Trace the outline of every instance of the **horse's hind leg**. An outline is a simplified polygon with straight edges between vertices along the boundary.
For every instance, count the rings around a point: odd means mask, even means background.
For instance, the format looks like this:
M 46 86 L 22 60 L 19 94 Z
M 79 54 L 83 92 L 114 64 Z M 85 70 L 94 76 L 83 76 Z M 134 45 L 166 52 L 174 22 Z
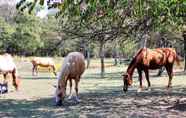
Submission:
M 171 65 L 167 65 L 166 68 L 169 78 L 168 84 L 167 88 L 169 89 L 170 88 L 172 84 L 173 72 L 173 64 L 169 64 Z
M 52 66 L 53 72 L 55 76 L 57 75 L 56 71 L 55 66 Z
M 13 86 L 14 86 L 17 91 L 18 89 L 18 84 L 16 80 L 17 79 L 16 76 L 16 70 L 14 69 L 12 73 L 13 82 Z
M 34 74 L 36 67 L 34 64 L 32 70 L 32 74 L 34 77 Z
M 152 90 L 151 89 L 150 86 L 151 88 L 151 84 L 149 78 L 149 73 L 148 69 L 146 69 L 144 70 L 146 79 L 148 84 L 148 91 Z
M 38 66 L 39 65 L 35 66 L 36 77 L 38 74 Z

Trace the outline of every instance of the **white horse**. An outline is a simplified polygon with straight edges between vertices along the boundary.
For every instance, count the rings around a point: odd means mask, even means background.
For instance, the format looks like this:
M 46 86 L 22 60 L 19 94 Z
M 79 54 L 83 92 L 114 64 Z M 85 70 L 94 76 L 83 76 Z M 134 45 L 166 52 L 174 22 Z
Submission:
M 55 63 L 54 62 L 52 58 L 46 58 L 36 57 L 32 59 L 31 62 L 33 66 L 32 70 L 32 74 L 33 76 L 35 71 L 37 75 L 38 73 L 38 66 L 43 67 L 49 68 L 49 72 L 50 70 L 50 66 L 53 70 L 54 75 L 56 75 Z
M 64 62 L 62 66 L 61 70 L 57 78 L 58 80 L 58 84 L 56 90 L 55 96 L 56 100 L 56 105 L 58 106 L 62 105 L 62 101 L 63 101 L 66 94 L 66 89 L 68 79 L 70 82 L 70 97 L 71 95 L 72 83 L 72 79 L 75 80 L 75 85 L 76 97 L 76 101 L 79 102 L 78 95 L 78 84 L 80 80 L 81 76 L 83 73 L 85 69 L 85 60 L 83 54 L 79 52 L 72 52 L 70 53 L 65 57 Z
M 6 53 L 2 55 L 0 55 L 0 74 L 3 74 L 4 78 L 4 82 L 2 83 L 8 83 L 6 79 L 7 79 L 7 75 L 10 73 L 12 75 L 13 81 L 13 85 L 17 91 L 19 87 L 19 81 L 20 81 L 18 76 L 17 75 L 17 71 L 16 66 L 11 55 Z

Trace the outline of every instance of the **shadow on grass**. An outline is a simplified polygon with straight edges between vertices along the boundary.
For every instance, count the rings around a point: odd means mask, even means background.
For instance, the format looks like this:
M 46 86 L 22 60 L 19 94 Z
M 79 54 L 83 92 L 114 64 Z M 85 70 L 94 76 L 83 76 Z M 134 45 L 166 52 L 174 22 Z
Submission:
M 85 75 L 84 76 L 83 78 L 90 79 L 102 79 L 106 78 L 115 79 L 122 79 L 122 77 L 123 71 L 119 71 L 121 72 L 108 72 L 104 74 L 104 78 L 103 76 L 102 78 L 100 73 L 89 74 Z M 151 71 L 149 76 L 150 78 L 150 79 L 158 77 L 168 77 L 168 75 L 166 71 L 162 73 L 162 74 L 161 76 L 157 76 L 158 70 L 154 70 L 156 71 Z M 186 75 L 186 72 L 184 71 L 177 71 L 179 72 L 174 72 L 174 76 L 173 77 L 177 76 L 181 76 Z M 134 79 L 138 78 L 138 73 L 135 72 L 133 76 Z
M 172 109 L 177 110 L 184 112 L 186 111 L 186 103 L 179 103 L 177 104 L 178 103 L 175 104 L 171 107 L 167 108 L 170 110 Z
M 179 112 L 184 110 L 180 107 L 185 105 L 186 103 L 182 105 L 177 106 L 173 103 L 178 99 L 186 96 L 186 88 L 181 87 L 177 86 L 173 87 L 171 92 L 167 93 L 167 89 L 160 87 L 154 87 L 151 92 L 143 91 L 145 92 L 137 93 L 132 87 L 126 94 L 121 91 L 122 86 L 112 87 L 113 88 L 107 87 L 97 88 L 95 91 L 82 93 L 81 92 L 80 97 L 81 103 L 77 104 L 71 101 L 65 101 L 63 106 L 59 107 L 54 106 L 54 98 L 42 98 L 30 101 L 26 100 L 1 99 L 0 112 L 0 117 L 19 117 L 17 118 L 30 117 L 48 118 L 59 117 L 67 117 L 74 118 L 78 117 L 103 118 L 108 116 L 113 117 L 125 116 L 132 112 L 133 112 L 147 108 L 148 110 L 143 112 L 144 114 L 148 112 L 155 111 L 160 111 L 159 106 L 169 106 L 161 110 L 165 111 L 161 113 L 167 113 L 168 115 L 170 109 L 167 109 L 168 107 L 176 110 Z M 172 101 L 169 100 L 172 98 L 176 99 Z M 164 104 L 161 103 L 164 102 Z
M 122 72 L 115 72 L 111 73 L 105 73 L 103 78 L 102 76 L 101 78 L 101 74 L 100 73 L 88 74 L 83 76 L 83 78 L 90 79 L 98 79 L 111 78 L 118 79 L 122 77 L 121 74 L 122 76 Z
M 28 76 L 26 77 L 21 77 L 24 79 L 30 79 L 34 80 L 43 79 L 56 79 L 56 77 L 43 76 Z
M 101 77 L 101 75 L 97 73 L 93 74 L 88 74 L 83 76 L 84 79 L 102 79 L 106 78 L 115 79 L 122 79 L 122 73 L 124 72 L 114 72 L 112 73 L 107 73 L 103 76 L 105 77 Z M 56 77 L 44 76 L 26 76 L 28 77 L 23 77 L 21 78 L 28 79 L 36 80 L 41 79 L 56 79 Z M 181 76 L 186 75 L 186 72 L 182 71 L 183 72 L 175 72 L 174 76 Z M 134 78 L 138 78 L 138 74 L 136 72 L 133 77 Z M 150 77 L 159 77 L 153 73 L 150 73 L 154 75 L 150 75 Z M 161 77 L 166 76 L 168 77 L 167 73 L 163 73 Z

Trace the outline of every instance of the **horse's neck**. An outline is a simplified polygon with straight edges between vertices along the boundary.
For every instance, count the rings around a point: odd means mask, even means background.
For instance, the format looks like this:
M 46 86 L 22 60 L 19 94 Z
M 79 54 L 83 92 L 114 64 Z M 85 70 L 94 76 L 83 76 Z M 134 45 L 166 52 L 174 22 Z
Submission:
M 65 88 L 67 84 L 66 82 L 68 81 L 66 79 L 68 78 L 62 78 L 60 84 L 61 82 L 61 87 Z
M 132 77 L 135 67 L 136 66 L 130 66 L 132 67 L 128 68 L 127 73 Z
M 127 73 L 132 77 L 134 71 L 136 67 L 136 63 L 133 59 L 129 66 L 127 70 Z

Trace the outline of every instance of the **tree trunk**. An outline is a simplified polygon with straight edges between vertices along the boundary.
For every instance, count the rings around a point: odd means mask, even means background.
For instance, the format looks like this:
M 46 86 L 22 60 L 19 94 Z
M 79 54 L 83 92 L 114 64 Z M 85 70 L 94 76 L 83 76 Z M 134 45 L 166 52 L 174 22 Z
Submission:
M 117 66 L 118 65 L 118 61 L 117 57 L 114 57 L 114 66 Z
M 90 51 L 88 46 L 87 51 L 87 68 L 89 68 L 90 62 Z
M 144 34 L 144 35 L 140 37 L 139 35 L 138 39 L 139 37 L 141 41 L 140 42 L 139 48 L 146 48 L 147 46 L 147 41 L 149 37 L 148 34 Z
M 101 77 L 104 77 L 105 70 L 104 61 L 104 41 L 100 41 L 100 52 L 98 53 L 100 53 L 101 67 Z
M 114 49 L 113 52 L 114 64 L 114 66 L 117 66 L 118 62 L 118 58 L 117 49 Z M 115 46 L 115 48 L 116 48 L 116 47 Z
M 184 67 L 184 71 L 186 71 L 186 30 L 184 33 L 183 31 L 184 44 L 184 59 L 185 63 Z

